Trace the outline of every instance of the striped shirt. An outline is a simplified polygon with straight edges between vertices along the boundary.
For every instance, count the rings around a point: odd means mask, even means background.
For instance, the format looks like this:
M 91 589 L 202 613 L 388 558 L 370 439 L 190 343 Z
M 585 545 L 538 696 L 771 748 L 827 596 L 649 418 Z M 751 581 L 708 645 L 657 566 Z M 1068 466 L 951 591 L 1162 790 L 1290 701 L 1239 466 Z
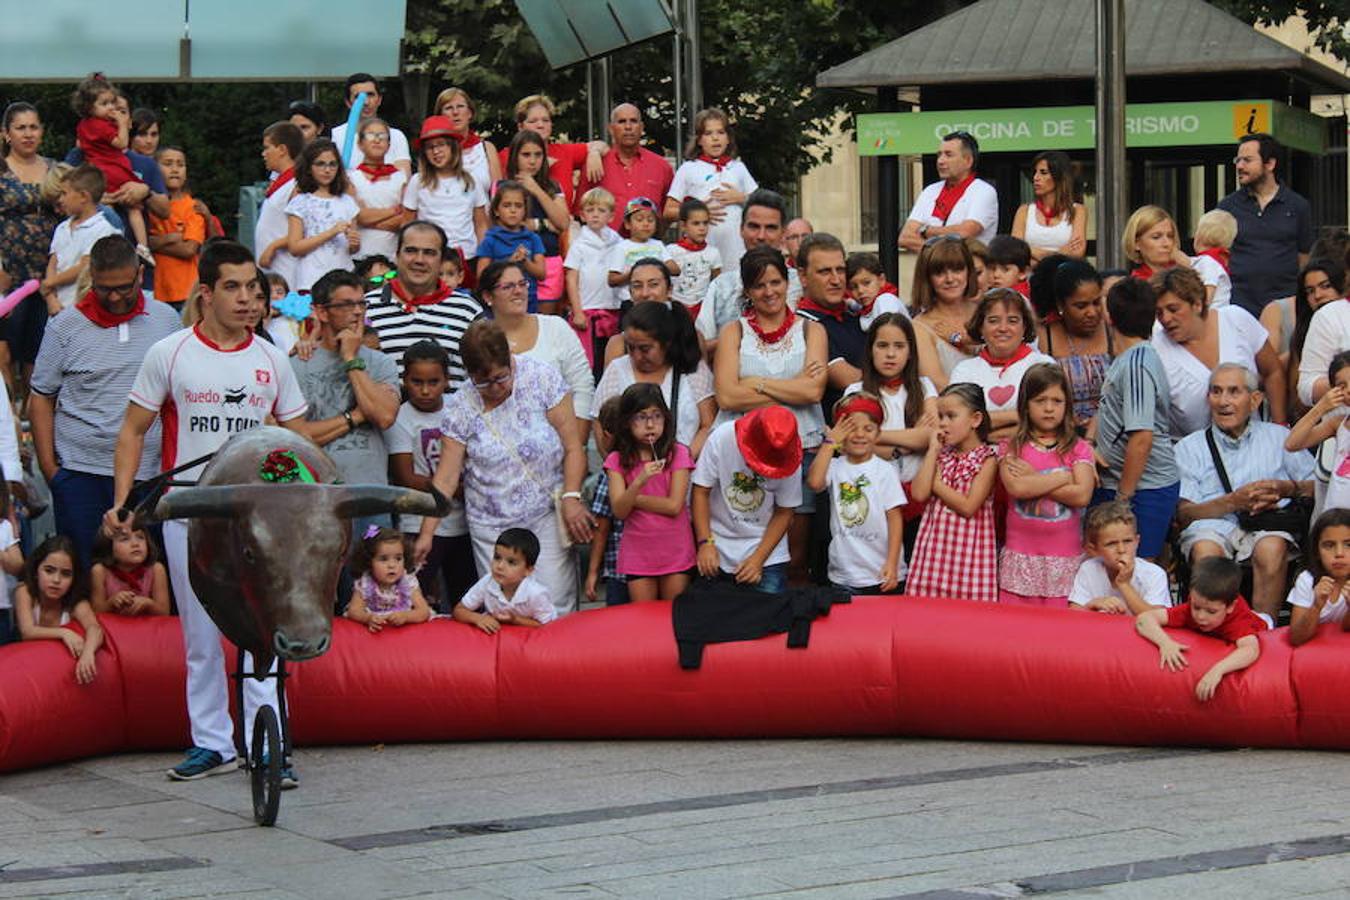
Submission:
M 366 299 L 369 304 L 367 315 L 368 324 L 379 336 L 381 349 L 395 361 L 400 379 L 403 374 L 402 358 L 405 351 L 417 341 L 431 340 L 446 350 L 450 357 L 449 383 L 452 392 L 468 379 L 460 353 L 460 342 L 469 325 L 483 314 L 482 306 L 467 291 L 457 290 L 442 302 L 417 306 L 409 313 L 392 294 L 391 285 L 367 293 Z
M 1110 468 L 1103 476 L 1103 486 L 1113 490 L 1118 487 L 1129 436 L 1136 431 L 1153 431 L 1152 446 L 1137 487 L 1141 490 L 1167 487 L 1180 480 L 1170 434 L 1170 389 L 1167 375 L 1157 351 L 1147 342 L 1140 342 L 1115 358 L 1107 372 L 1102 387 L 1098 418 L 1098 449 Z
M 30 381 L 33 391 L 56 400 L 54 445 L 61 467 L 88 474 L 112 476 L 114 451 L 130 391 L 147 352 L 155 343 L 183 328 L 177 313 L 167 304 L 147 300 L 145 315 L 132 318 L 126 325 L 106 329 L 95 324 L 76 308 L 68 308 L 49 321 Z M 141 480 L 158 473 L 161 425 L 156 421 L 147 435 L 136 477 Z

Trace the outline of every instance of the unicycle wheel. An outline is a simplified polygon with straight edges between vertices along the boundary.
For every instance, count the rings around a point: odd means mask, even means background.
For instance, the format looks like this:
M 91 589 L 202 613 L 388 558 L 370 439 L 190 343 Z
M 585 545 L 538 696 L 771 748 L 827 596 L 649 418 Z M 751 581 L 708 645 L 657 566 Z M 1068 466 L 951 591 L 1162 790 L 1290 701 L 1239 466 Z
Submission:
M 265 705 L 259 708 L 254 721 L 252 745 L 250 753 L 250 772 L 254 817 L 257 824 L 264 826 L 274 825 L 278 814 L 281 786 L 281 770 L 283 762 L 283 752 L 280 730 L 276 713 L 271 706 Z

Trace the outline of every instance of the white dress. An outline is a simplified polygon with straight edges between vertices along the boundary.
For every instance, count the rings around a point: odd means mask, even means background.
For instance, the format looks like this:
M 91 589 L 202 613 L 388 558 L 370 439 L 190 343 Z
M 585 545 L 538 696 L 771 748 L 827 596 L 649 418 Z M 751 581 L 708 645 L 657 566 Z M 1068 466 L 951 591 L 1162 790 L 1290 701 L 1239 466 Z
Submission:
M 1025 242 L 1033 248 L 1058 250 L 1072 239 L 1072 210 L 1065 213 L 1055 224 L 1048 226 L 1040 224 L 1035 203 L 1026 206 Z
M 714 190 L 722 186 L 731 187 L 747 195 L 757 189 L 758 184 L 741 159 L 733 159 L 718 172 L 713 164 L 699 159 L 693 159 L 683 162 L 674 175 L 667 196 L 679 202 L 691 197 L 708 203 Z M 737 269 L 745 248 L 740 232 L 743 213 L 742 205 L 728 205 L 723 208 L 725 218 L 709 231 L 707 243 L 719 251 L 722 271 Z
M 1183 346 L 1172 340 L 1160 326 L 1155 324 L 1151 342 L 1162 361 L 1170 385 L 1172 436 L 1175 441 L 1207 426 L 1209 422 L 1208 389 L 1211 370 Z M 1219 317 L 1219 363 L 1236 363 L 1258 373 L 1256 356 L 1269 340 L 1268 331 L 1242 307 L 1230 304 L 1211 311 Z
M 559 372 L 567 383 L 572 396 L 575 414 L 578 418 L 590 420 L 594 385 L 590 366 L 576 332 L 563 317 L 548 315 L 535 315 L 535 320 L 538 324 L 538 335 L 533 348 L 519 355 L 552 365 Z
M 359 201 L 367 208 L 386 208 L 400 205 L 408 178 L 400 169 L 374 182 L 363 170 L 352 168 L 347 174 Z M 361 227 L 359 231 L 360 247 L 354 258 L 358 259 L 381 254 L 393 262 L 397 257 L 397 232 Z
M 317 235 L 339 223 L 353 220 L 360 211 L 356 201 L 349 196 L 323 197 L 313 193 L 296 192 L 285 207 L 287 217 L 299 217 L 303 226 L 303 236 L 307 238 Z M 351 270 L 352 258 L 345 233 L 340 232 L 303 256 L 297 258 L 294 281 L 289 286 L 294 290 L 309 290 L 320 277 L 335 269 Z
M 773 380 L 784 380 L 798 377 L 804 368 L 807 349 L 804 318 L 797 317 L 785 336 L 773 344 L 763 343 L 743 316 L 740 320 L 741 334 L 739 364 L 739 375 L 742 379 L 760 377 Z M 802 406 L 789 406 L 797 421 L 804 449 L 813 449 L 819 446 L 823 439 L 825 423 L 819 402 Z M 745 412 L 720 410 L 714 424 L 718 425 L 739 419 Z

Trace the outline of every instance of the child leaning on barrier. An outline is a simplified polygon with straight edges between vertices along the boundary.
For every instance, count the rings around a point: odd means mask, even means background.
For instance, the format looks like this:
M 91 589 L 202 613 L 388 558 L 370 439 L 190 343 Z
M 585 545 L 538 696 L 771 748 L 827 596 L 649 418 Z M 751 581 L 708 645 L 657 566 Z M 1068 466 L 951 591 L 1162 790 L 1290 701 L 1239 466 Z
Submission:
M 1267 622 L 1252 612 L 1244 599 L 1239 596 L 1241 570 L 1237 563 L 1222 557 L 1207 557 L 1196 562 L 1192 569 L 1188 602 L 1169 609 L 1156 609 L 1143 612 L 1136 619 L 1136 628 L 1140 635 L 1159 647 L 1161 666 L 1177 673 L 1190 665 L 1183 653 L 1190 648 L 1165 633 L 1162 627 L 1184 628 L 1234 644 L 1234 649 L 1209 669 L 1196 685 L 1195 692 L 1197 699 L 1204 702 L 1212 698 L 1224 676 L 1251 666 L 1260 657 L 1260 645 L 1256 635 L 1268 628 Z

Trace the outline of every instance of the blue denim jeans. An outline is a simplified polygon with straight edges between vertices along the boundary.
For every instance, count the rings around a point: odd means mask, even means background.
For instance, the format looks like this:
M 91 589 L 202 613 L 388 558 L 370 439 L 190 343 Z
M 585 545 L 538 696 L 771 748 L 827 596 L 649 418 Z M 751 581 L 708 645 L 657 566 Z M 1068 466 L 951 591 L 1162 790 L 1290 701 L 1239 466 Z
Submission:
M 68 537 L 74 542 L 81 566 L 88 568 L 92 563 L 92 545 L 101 525 L 103 516 L 112 506 L 114 498 L 114 481 L 112 477 L 77 471 L 61 467 L 54 474 L 49 483 L 52 496 L 54 524 L 57 533 Z M 148 529 L 157 545 L 162 547 L 162 529 L 157 525 Z M 144 493 L 134 490 L 127 504 L 133 507 Z

